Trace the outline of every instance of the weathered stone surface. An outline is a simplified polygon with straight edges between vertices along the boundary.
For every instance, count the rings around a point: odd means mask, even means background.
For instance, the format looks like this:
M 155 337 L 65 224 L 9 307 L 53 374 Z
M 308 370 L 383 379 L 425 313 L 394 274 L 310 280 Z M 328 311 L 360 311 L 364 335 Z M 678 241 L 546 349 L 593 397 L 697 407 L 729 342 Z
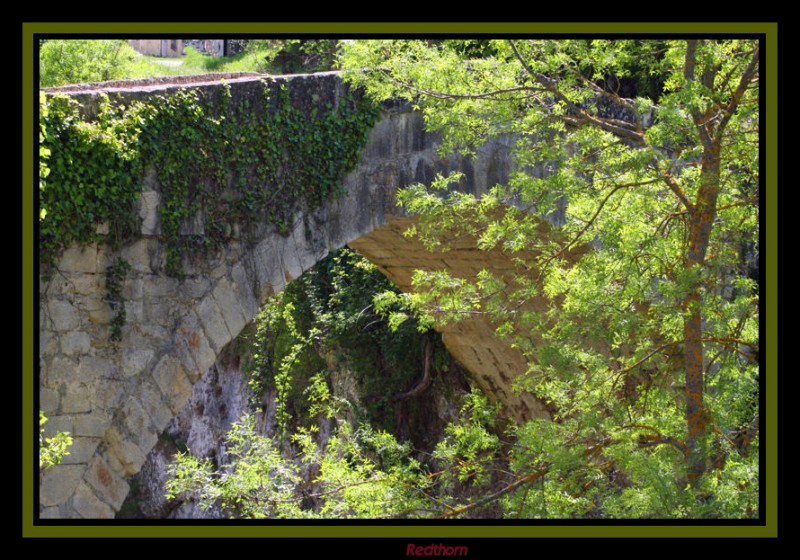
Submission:
M 219 353 L 226 344 L 233 338 L 230 333 L 217 304 L 213 296 L 209 295 L 201 301 L 197 308 L 198 317 L 203 326 L 210 344 L 215 353 Z
M 148 349 L 129 348 L 124 350 L 122 354 L 122 372 L 125 377 L 129 377 L 141 374 L 150 363 L 154 355 L 153 350 Z
M 138 390 L 142 405 L 152 420 L 152 424 L 156 432 L 161 432 L 167 425 L 172 418 L 173 414 L 163 396 L 157 387 L 152 381 L 145 379 L 142 382 Z
M 41 410 L 47 415 L 57 410 L 59 403 L 58 393 L 51 389 L 44 387 L 40 387 L 39 394 L 39 405 Z
M 47 373 L 47 379 L 50 384 L 54 386 L 57 384 L 66 382 L 75 379 L 79 365 L 76 359 L 59 356 L 56 356 L 52 361 L 49 369 Z
M 86 469 L 86 465 L 67 465 L 61 464 L 50 467 L 42 474 L 40 490 L 40 500 L 42 505 L 47 506 L 56 506 L 66 501 L 74 492 Z
M 238 262 L 232 269 L 231 274 L 237 295 L 237 299 L 242 308 L 243 314 L 248 323 L 258 312 L 259 306 L 259 302 L 253 292 L 253 281 L 249 276 L 243 264 Z
M 39 517 L 42 519 L 57 519 L 62 517 L 59 507 L 45 507 L 40 513 Z
M 213 296 L 228 328 L 231 338 L 235 338 L 248 322 L 238 298 L 238 293 L 234 285 L 229 282 L 226 278 L 222 278 L 218 283 L 213 292 Z
M 109 467 L 105 461 L 99 457 L 95 457 L 89 465 L 85 475 L 85 479 L 96 491 L 115 511 L 119 509 L 128 493 L 129 489 L 128 483 Z
M 142 235 L 148 236 L 153 235 L 159 235 L 161 231 L 160 221 L 158 211 L 161 198 L 160 193 L 156 191 L 143 191 L 140 196 L 139 214 L 142 219 L 142 227 L 141 229 Z
M 73 508 L 83 519 L 104 519 L 113 518 L 115 512 L 110 506 L 99 499 L 88 484 L 85 482 L 78 486 L 72 501 Z
M 66 388 L 66 394 L 62 396 L 61 411 L 66 414 L 73 413 L 81 413 L 90 412 L 92 407 L 91 402 L 91 398 L 94 392 L 87 386 L 77 382 L 69 382 L 64 384 Z
M 48 419 L 44 426 L 45 431 L 44 433 L 46 437 L 52 437 L 59 433 L 64 432 L 73 433 L 74 416 L 70 415 L 46 415 Z
M 105 440 L 107 447 L 105 455 L 108 465 L 119 474 L 126 477 L 135 474 L 140 469 L 146 458 L 146 453 L 131 441 L 127 440 L 114 428 L 111 428 L 107 431 Z
M 149 431 L 150 427 L 150 420 L 149 416 L 142 407 L 135 397 L 125 401 L 121 408 L 121 412 L 124 419 L 124 423 L 126 427 L 130 432 L 134 440 L 141 446 L 141 442 L 142 435 Z
M 95 390 L 92 396 L 92 406 L 103 410 L 107 410 L 115 408 L 124 400 L 125 396 L 124 390 L 125 386 L 119 380 L 113 379 L 101 379 L 94 383 Z
M 152 273 L 153 269 L 151 265 L 151 252 L 156 248 L 151 243 L 149 239 L 140 239 L 122 248 L 120 252 L 120 257 L 125 260 L 130 264 L 133 271 L 143 273 Z
M 176 329 L 175 349 L 176 355 L 184 367 L 191 382 L 195 383 L 213 364 L 216 358 L 216 354 L 211 347 L 197 315 L 192 311 L 185 318 L 183 324 Z
M 110 424 L 110 418 L 104 414 L 98 413 L 89 413 L 91 414 L 74 415 L 74 435 L 78 436 L 103 437 Z
M 101 440 L 95 437 L 73 437 L 73 443 L 68 450 L 68 454 L 63 458 L 62 463 L 63 465 L 88 463 L 91 458 L 94 454 Z
M 60 339 L 60 346 L 63 354 L 68 355 L 83 354 L 89 352 L 91 345 L 91 338 L 87 333 L 79 331 L 74 331 L 63 334 Z
M 92 384 L 99 379 L 110 378 L 114 378 L 117 368 L 109 359 L 92 356 L 81 356 L 78 361 L 78 365 L 75 371 L 74 379 L 83 383 Z
M 65 250 L 58 265 L 58 270 L 65 273 L 78 272 L 92 273 L 97 271 L 97 248 L 94 244 L 82 248 L 78 247 L 72 247 Z
M 49 315 L 49 322 L 54 331 L 70 331 L 78 327 L 80 323 L 80 316 L 77 309 L 70 302 L 63 300 L 51 300 L 48 305 Z
M 173 413 L 177 413 L 186 401 L 191 396 L 191 384 L 188 378 L 185 370 L 179 360 L 167 354 L 160 360 L 153 371 L 153 378 L 164 396 L 165 396 Z

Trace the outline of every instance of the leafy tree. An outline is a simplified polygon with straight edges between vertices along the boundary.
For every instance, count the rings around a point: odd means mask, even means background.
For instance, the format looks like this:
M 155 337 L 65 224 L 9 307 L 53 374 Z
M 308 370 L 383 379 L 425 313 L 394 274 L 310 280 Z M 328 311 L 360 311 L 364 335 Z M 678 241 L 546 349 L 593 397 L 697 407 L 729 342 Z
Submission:
M 126 78 L 130 74 L 137 55 L 136 51 L 123 40 L 100 40 L 52 39 L 40 43 L 40 87 L 49 87 L 87 82 L 95 82 Z
M 510 40 L 488 42 L 358 41 L 344 43 L 342 63 L 350 79 L 378 100 L 403 97 L 422 110 L 428 129 L 442 133 L 441 152 L 470 154 L 490 136 L 513 135 L 516 170 L 506 185 L 497 185 L 481 199 L 447 190 L 460 176 L 441 177 L 429 188 L 419 184 L 399 193 L 399 202 L 421 218 L 415 233 L 431 247 L 447 248 L 448 240 L 470 234 L 480 250 L 502 250 L 516 259 L 517 277 L 504 280 L 485 270 L 475 279 L 453 279 L 444 271 L 416 274 L 416 304 L 440 322 L 459 320 L 465 310 L 490 314 L 503 335 L 529 356 L 530 369 L 517 379 L 517 389 L 533 392 L 552 406 L 554 423 L 537 421 L 517 428 L 512 460 L 520 479 L 538 472 L 539 493 L 526 489 L 508 496 L 507 508 L 522 516 L 647 516 L 651 517 L 750 516 L 758 514 L 758 347 L 759 41 L 748 39 L 632 40 Z M 542 235 L 542 216 L 555 216 L 559 226 Z
M 39 446 L 39 464 L 40 472 L 60 463 L 63 458 L 69 454 L 68 448 L 73 442 L 72 437 L 66 432 L 60 432 L 49 438 L 44 438 L 44 425 L 48 420 L 44 413 L 40 411 L 40 419 L 39 423 L 40 427 Z

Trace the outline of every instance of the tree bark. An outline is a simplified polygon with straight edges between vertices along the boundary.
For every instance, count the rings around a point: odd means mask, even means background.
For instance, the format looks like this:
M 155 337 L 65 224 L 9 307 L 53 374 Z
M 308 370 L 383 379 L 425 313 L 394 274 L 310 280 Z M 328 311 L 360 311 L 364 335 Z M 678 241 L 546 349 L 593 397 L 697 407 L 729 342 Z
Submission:
M 706 457 L 707 415 L 703 404 L 704 382 L 704 352 L 701 301 L 701 280 L 698 279 L 684 302 L 684 353 L 686 373 L 686 411 L 687 433 L 686 442 L 689 453 L 689 480 L 695 480 L 706 471 Z M 701 182 L 691 220 L 690 242 L 687 260 L 687 269 L 691 270 L 704 264 L 710 241 L 720 187 L 720 147 L 718 139 L 705 147 L 702 162 Z

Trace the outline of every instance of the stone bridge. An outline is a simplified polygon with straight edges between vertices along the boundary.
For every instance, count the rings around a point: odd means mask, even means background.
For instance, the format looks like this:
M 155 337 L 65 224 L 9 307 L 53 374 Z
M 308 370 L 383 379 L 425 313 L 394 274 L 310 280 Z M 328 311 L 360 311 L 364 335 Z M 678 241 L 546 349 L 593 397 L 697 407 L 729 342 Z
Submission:
M 482 267 L 501 274 L 514 268 L 509 258 L 501 253 L 477 252 L 469 242 L 442 253 L 429 252 L 417 241 L 401 235 L 415 219 L 402 213 L 396 203 L 396 189 L 418 182 L 429 183 L 437 172 L 463 171 L 461 189 L 479 195 L 508 176 L 511 164 L 509 140 L 484 145 L 474 160 L 436 155 L 436 136 L 426 133 L 421 116 L 400 104 L 385 106 L 356 167 L 343 181 L 347 196 L 327 203 L 311 212 L 300 210 L 288 235 L 271 230 L 255 243 L 234 240 L 214 257 L 186 266 L 182 276 L 166 275 L 159 212 L 161 186 L 153 173 L 144 174 L 140 200 L 141 236 L 114 252 L 102 243 L 66 249 L 49 281 L 39 280 L 39 407 L 49 417 L 48 432 L 69 431 L 75 442 L 62 464 L 43 472 L 40 489 L 41 518 L 113 518 L 129 492 L 128 479 L 138 472 L 160 434 L 191 395 L 193 385 L 209 370 L 222 350 L 254 319 L 262 303 L 333 250 L 349 245 L 372 261 L 404 291 L 412 291 L 411 277 L 415 269 L 446 269 L 456 276 L 473 277 Z M 448 351 L 471 372 L 474 382 L 520 420 L 548 415 L 541 403 L 530 397 L 512 393 L 511 381 L 527 368 L 520 353 L 493 338 L 491 323 L 473 318 L 441 330 Z M 198 77 L 163 83 L 157 80 L 84 86 L 64 90 L 89 110 L 101 89 L 123 102 L 184 88 L 219 89 L 220 82 Z M 117 345 L 108 342 L 114 312 L 106 301 L 106 270 L 115 258 L 125 258 L 132 266 L 122 285 L 127 319 Z M 335 73 L 270 78 L 291 88 L 335 98 L 347 87 Z M 263 86 L 258 75 L 230 75 L 225 78 L 235 103 L 239 92 Z

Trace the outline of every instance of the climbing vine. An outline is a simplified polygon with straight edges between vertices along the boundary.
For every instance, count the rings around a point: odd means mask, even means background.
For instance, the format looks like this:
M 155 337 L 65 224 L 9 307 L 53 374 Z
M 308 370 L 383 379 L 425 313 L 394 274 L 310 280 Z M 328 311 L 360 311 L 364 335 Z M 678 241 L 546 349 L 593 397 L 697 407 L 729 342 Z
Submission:
M 247 235 L 259 223 L 272 223 L 283 235 L 289 233 L 294 215 L 301 206 L 313 209 L 329 198 L 342 195 L 341 180 L 353 166 L 381 109 L 353 92 L 346 92 L 335 106 L 303 108 L 286 84 L 263 80 L 260 98 L 233 104 L 230 87 L 223 84 L 219 96 L 185 89 L 125 105 L 112 103 L 103 95 L 95 118 L 82 118 L 77 102 L 63 95 L 41 99 L 40 110 L 42 170 L 39 194 L 40 257 L 45 274 L 64 248 L 74 243 L 106 242 L 116 247 L 139 231 L 136 204 L 146 170 L 153 169 L 161 188 L 161 237 L 166 247 L 165 272 L 178 276 L 184 256 L 205 254 L 235 235 Z
M 125 323 L 126 318 L 125 299 L 123 295 L 123 286 L 127 273 L 131 270 L 131 266 L 125 259 L 120 259 L 112 265 L 106 268 L 106 301 L 116 314 L 111 321 L 110 341 L 115 342 L 121 341 L 122 336 L 122 328 Z

